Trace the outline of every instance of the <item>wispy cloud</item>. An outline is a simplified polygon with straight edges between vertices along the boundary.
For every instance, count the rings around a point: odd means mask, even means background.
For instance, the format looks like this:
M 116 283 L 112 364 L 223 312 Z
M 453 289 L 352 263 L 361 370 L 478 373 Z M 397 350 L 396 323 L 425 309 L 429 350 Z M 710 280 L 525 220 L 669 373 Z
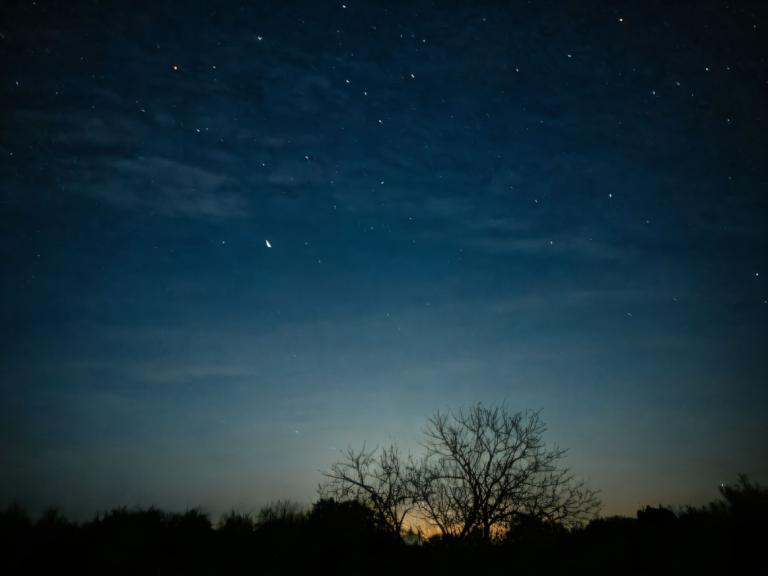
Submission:
M 611 259 L 620 258 L 626 254 L 626 249 L 620 249 L 604 242 L 594 240 L 580 236 L 557 236 L 556 238 L 537 235 L 529 236 L 508 236 L 504 237 L 484 235 L 476 235 L 465 238 L 463 242 L 466 246 L 496 254 L 510 254 L 514 253 L 532 255 L 576 256 L 585 258 L 604 259 Z
M 147 210 L 164 216 L 183 216 L 222 219 L 244 217 L 247 213 L 246 200 L 232 189 L 236 182 L 232 176 L 195 165 L 157 156 L 144 158 L 121 158 L 108 161 L 95 170 L 84 169 L 79 178 L 69 185 L 69 190 L 99 198 L 118 208 Z

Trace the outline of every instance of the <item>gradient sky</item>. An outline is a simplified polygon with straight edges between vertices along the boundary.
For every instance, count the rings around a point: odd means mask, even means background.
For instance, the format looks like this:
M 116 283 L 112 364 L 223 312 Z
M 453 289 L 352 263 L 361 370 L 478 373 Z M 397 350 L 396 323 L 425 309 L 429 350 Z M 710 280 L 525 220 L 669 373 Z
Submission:
M 294 2 L 93 2 L 3 1 L 0 10 L 0 329 L 0 505 L 16 500 L 35 510 L 52 503 L 80 519 L 114 505 L 202 506 L 215 514 L 233 506 L 247 511 L 277 497 L 311 502 L 324 470 L 345 446 L 396 441 L 413 448 L 426 418 L 436 410 L 479 402 L 542 410 L 549 440 L 570 448 L 569 465 L 603 494 L 604 513 L 633 513 L 640 505 L 701 503 L 717 497 L 716 487 L 743 472 L 768 481 L 768 43 L 765 2 L 459 2 L 322 2 Z

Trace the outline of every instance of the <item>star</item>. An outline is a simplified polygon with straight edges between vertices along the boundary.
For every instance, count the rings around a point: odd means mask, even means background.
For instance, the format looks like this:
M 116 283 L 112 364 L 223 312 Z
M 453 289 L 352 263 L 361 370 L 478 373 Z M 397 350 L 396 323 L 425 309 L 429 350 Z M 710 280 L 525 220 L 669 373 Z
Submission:
M 267 248 L 272 248 L 272 245 L 268 239 L 264 241 Z

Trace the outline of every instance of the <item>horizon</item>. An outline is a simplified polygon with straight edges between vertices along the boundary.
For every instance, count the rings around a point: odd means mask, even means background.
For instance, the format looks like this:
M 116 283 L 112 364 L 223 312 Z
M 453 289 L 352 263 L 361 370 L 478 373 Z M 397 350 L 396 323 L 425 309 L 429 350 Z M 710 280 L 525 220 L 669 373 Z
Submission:
M 17 501 L 35 514 L 51 504 L 77 520 L 120 506 L 253 511 L 277 499 L 313 503 L 322 474 L 347 446 L 396 444 L 416 452 L 423 424 L 433 412 L 479 403 L 542 411 L 547 442 L 568 449 L 567 465 L 601 495 L 603 515 L 632 515 L 645 505 L 698 506 L 717 499 L 717 487 L 743 474 L 768 484 L 768 195 L 766 5 L 688 2 L 606 6 L 602 3 L 319 2 L 75 3 L 5 1 L 0 8 L 0 107 L 0 215 L 2 353 L 0 360 L 0 507 Z

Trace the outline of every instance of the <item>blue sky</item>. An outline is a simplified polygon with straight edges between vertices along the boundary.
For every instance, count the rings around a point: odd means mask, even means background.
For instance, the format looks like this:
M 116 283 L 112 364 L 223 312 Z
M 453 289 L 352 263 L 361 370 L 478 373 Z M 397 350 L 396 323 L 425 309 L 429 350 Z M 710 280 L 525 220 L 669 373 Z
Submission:
M 728 9 L 715 3 L 625 5 L 538 3 L 253 3 L 72 6 L 15 2 L 3 8 L 0 152 L 3 352 L 0 388 L 0 496 L 37 508 L 53 502 L 75 517 L 123 504 L 249 509 L 276 498 L 312 501 L 321 473 L 345 446 L 395 441 L 414 449 L 425 419 L 437 409 L 505 401 L 512 409 L 542 409 L 550 440 L 568 448 L 573 469 L 602 492 L 605 513 L 633 513 L 641 504 L 691 504 L 715 498 L 717 485 L 741 472 L 766 479 L 766 327 L 766 188 L 765 9 L 754 3 Z

